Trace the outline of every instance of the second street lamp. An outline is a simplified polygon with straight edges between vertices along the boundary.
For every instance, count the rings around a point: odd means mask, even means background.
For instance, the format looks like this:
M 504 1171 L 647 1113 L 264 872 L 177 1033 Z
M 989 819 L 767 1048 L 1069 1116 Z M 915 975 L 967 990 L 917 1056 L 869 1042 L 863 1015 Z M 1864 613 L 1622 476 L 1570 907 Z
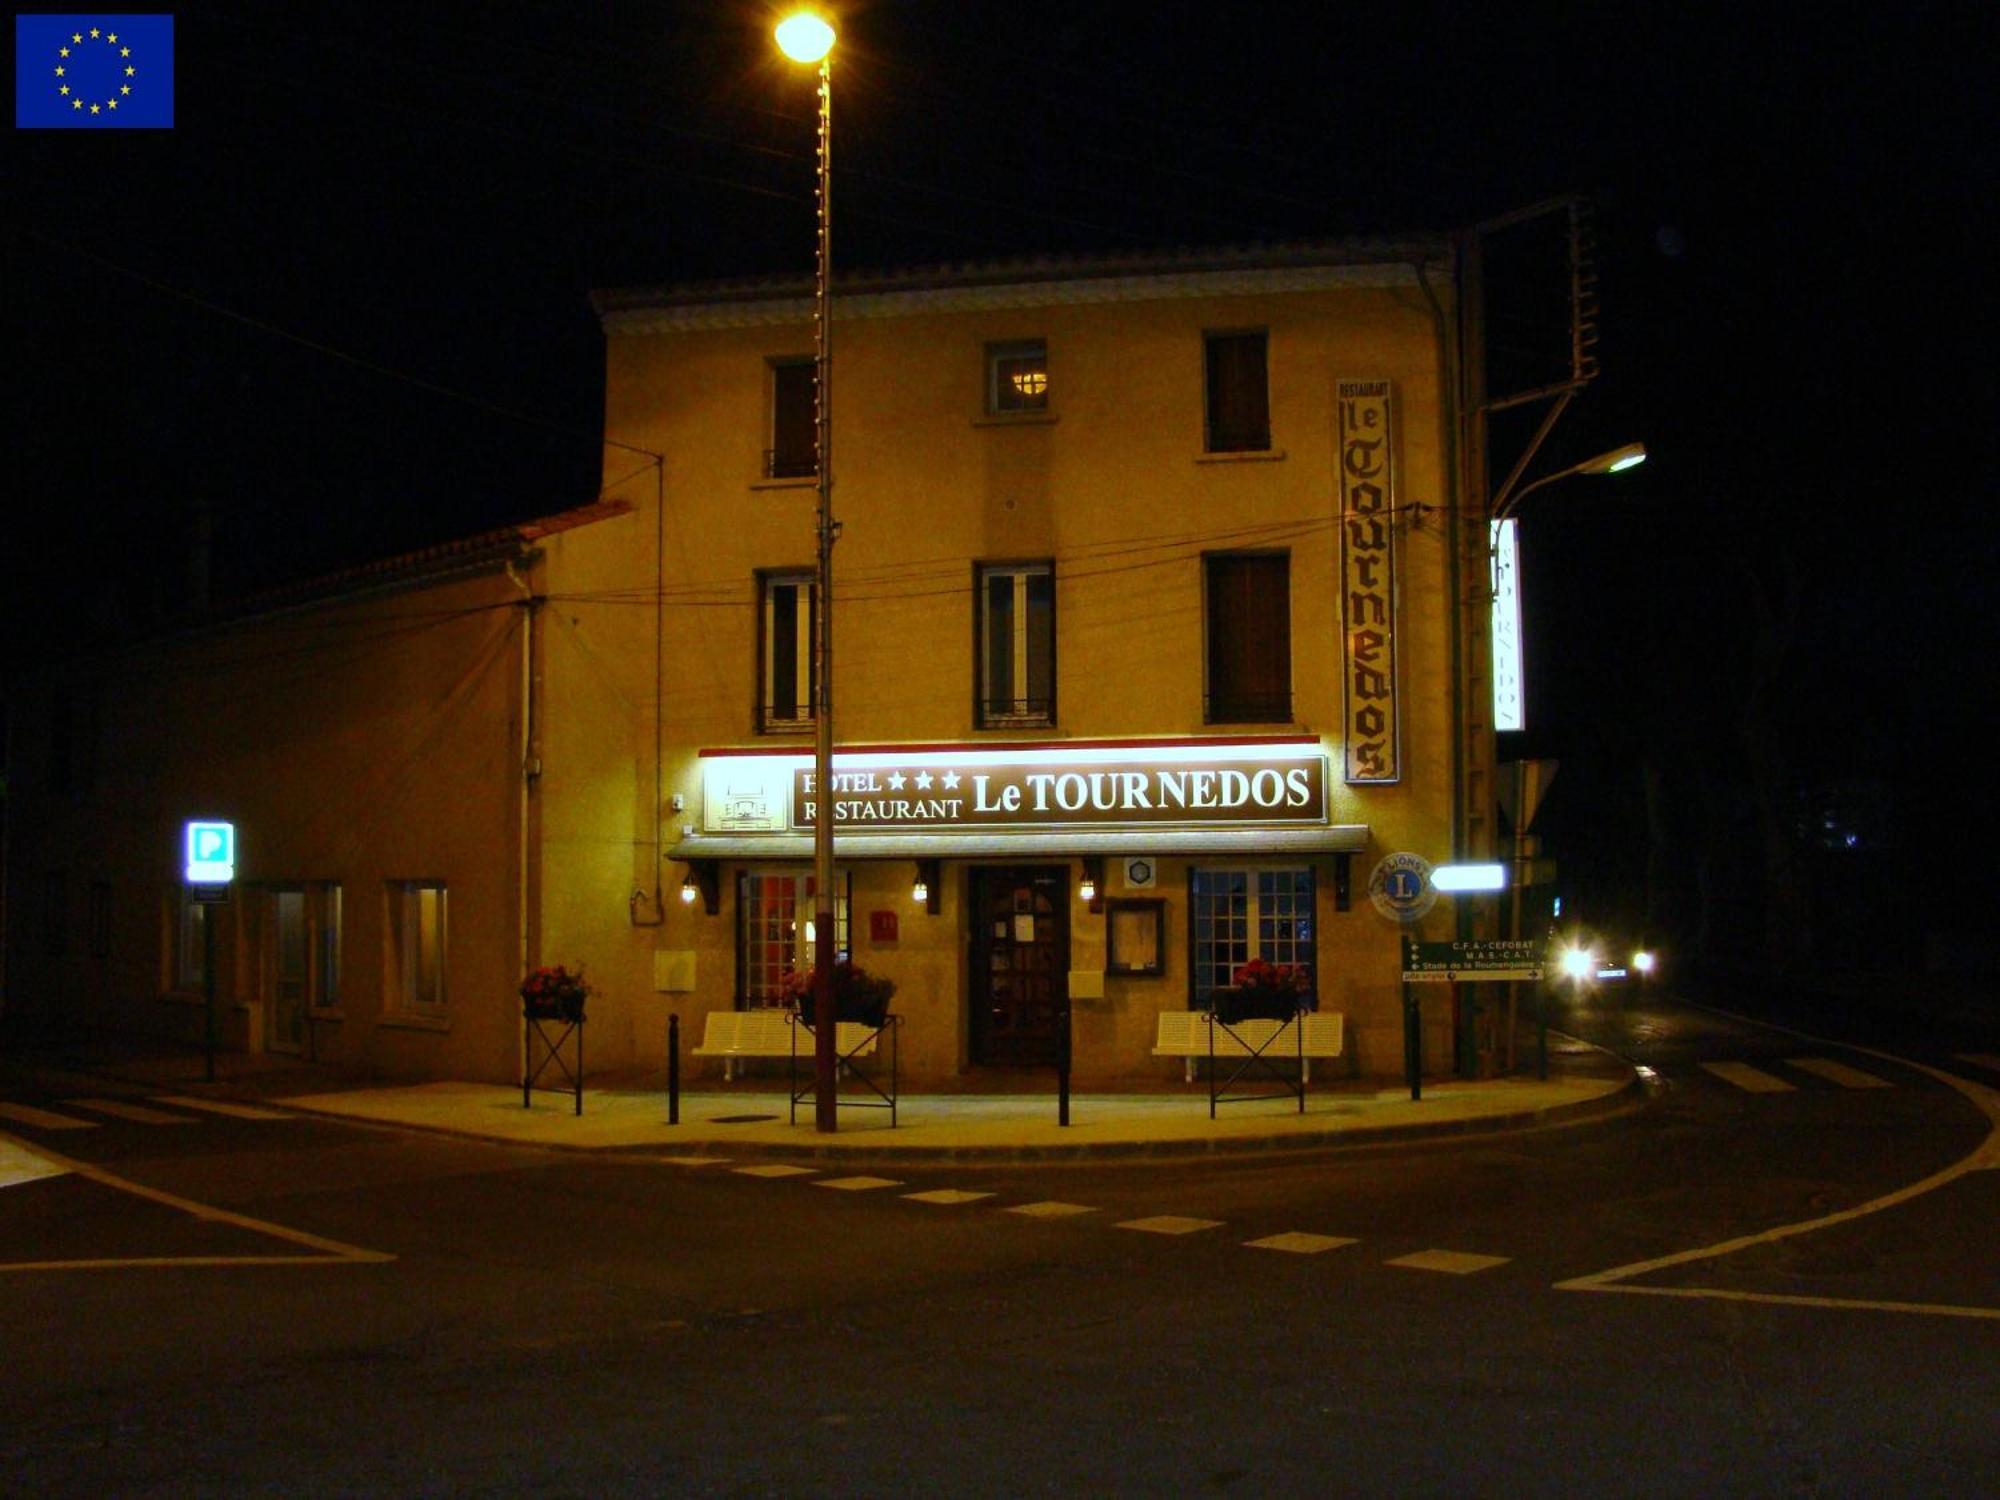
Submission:
M 774 30 L 778 46 L 792 61 L 818 65 L 816 172 L 815 367 L 816 559 L 817 606 L 813 628 L 814 792 L 814 952 L 815 1128 L 822 1133 L 837 1130 L 836 1014 L 833 984 L 837 949 L 833 846 L 832 548 L 837 535 L 832 509 L 831 332 L 830 72 L 834 30 L 822 17 L 808 11 L 787 16 Z

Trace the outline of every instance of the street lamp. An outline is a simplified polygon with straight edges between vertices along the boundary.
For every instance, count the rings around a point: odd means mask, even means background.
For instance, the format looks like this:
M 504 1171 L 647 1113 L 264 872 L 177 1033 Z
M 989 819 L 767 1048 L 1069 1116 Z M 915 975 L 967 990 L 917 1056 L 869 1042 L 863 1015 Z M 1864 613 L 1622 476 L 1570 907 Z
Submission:
M 831 55 L 835 34 L 831 24 L 810 10 L 789 15 L 774 28 L 777 45 L 794 62 L 818 65 L 818 113 L 816 145 L 815 394 L 817 496 L 815 514 L 818 607 L 814 619 L 814 714 L 816 735 L 814 765 L 814 948 L 815 1128 L 829 1134 L 837 1129 L 835 1004 L 833 987 L 836 950 L 832 790 L 832 549 L 837 533 L 832 509 L 831 423 L 831 203 L 830 199 Z
M 1562 479 L 1579 475 L 1602 475 L 1622 472 L 1646 462 L 1647 452 L 1644 443 L 1629 443 L 1538 479 L 1517 490 L 1511 490 L 1511 480 L 1495 497 L 1490 517 L 1496 523 L 1510 517 L 1525 496 L 1533 491 Z

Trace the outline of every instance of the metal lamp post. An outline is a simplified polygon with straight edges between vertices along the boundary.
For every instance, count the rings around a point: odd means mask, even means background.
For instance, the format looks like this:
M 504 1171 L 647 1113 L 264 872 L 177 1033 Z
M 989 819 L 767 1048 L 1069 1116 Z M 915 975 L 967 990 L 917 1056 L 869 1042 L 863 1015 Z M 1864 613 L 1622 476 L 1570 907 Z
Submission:
M 837 951 L 833 845 L 832 551 L 837 532 L 832 506 L 831 421 L 831 226 L 830 165 L 832 25 L 808 10 L 785 17 L 774 30 L 778 47 L 795 62 L 818 65 L 818 115 L 816 145 L 815 392 L 817 501 L 815 513 L 817 610 L 814 615 L 814 947 L 815 1129 L 829 1134 L 837 1129 L 836 1022 L 833 973 Z

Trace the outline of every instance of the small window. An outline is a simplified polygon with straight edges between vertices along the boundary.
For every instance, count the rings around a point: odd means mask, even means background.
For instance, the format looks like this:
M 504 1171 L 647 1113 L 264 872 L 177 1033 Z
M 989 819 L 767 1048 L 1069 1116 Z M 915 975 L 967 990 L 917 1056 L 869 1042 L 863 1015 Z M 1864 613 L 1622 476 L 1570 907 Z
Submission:
M 987 345 L 987 411 L 993 414 L 1047 411 L 1049 403 L 1049 382 L 1045 341 L 1035 340 Z
M 978 658 L 977 722 L 980 727 L 1045 726 L 1054 724 L 1054 595 L 1052 563 L 1032 563 L 979 565 L 977 572 L 975 635 Z
M 1300 967 L 1315 975 L 1314 882 L 1311 869 L 1194 870 L 1190 871 L 1190 998 L 1194 1008 L 1208 1009 L 1213 989 L 1230 985 L 1237 971 L 1252 959 Z
M 772 362 L 770 447 L 766 450 L 765 475 L 769 478 L 814 477 L 817 473 L 817 366 L 812 359 L 787 359 Z
M 760 575 L 759 682 L 759 728 L 766 733 L 808 729 L 814 722 L 815 684 L 813 672 L 816 589 L 812 573 L 769 573 Z
M 1267 335 L 1262 331 L 1213 333 L 1205 334 L 1205 445 L 1208 452 L 1262 452 L 1271 448 L 1268 394 Z
M 392 972 L 390 976 L 397 1006 L 408 1011 L 431 1012 L 442 1010 L 446 1002 L 446 885 L 440 881 L 413 880 L 392 882 L 389 886 Z
M 1206 718 L 1209 723 L 1290 723 L 1289 557 L 1281 553 L 1226 553 L 1205 555 Z
M 809 973 L 813 967 L 816 933 L 814 929 L 815 883 L 812 874 L 751 872 L 743 872 L 738 879 L 739 1000 L 744 1009 L 784 1005 L 783 982 L 789 972 Z M 844 871 L 835 871 L 835 933 L 836 963 L 850 960 L 850 880 Z

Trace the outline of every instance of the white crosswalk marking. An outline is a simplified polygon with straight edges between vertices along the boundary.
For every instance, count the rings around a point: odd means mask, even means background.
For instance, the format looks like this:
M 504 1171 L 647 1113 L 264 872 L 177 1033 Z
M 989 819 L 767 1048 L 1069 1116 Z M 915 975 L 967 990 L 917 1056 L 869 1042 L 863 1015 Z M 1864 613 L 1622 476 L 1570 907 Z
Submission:
M 937 1205 L 958 1205 L 995 1197 L 994 1192 L 945 1189 L 937 1189 L 902 1195 L 908 1200 Z
M 181 1107 L 238 1119 L 263 1121 L 292 1120 L 300 1117 L 291 1114 L 267 1108 L 186 1096 L 153 1096 L 151 1102 Z
M 196 1123 L 193 1118 L 153 1109 L 146 1106 L 121 1100 L 72 1098 L 63 1100 L 65 1107 L 84 1109 L 137 1123 L 160 1125 L 188 1125 Z
M 781 1178 L 814 1175 L 817 1169 L 791 1165 L 777 1164 L 738 1167 L 733 1169 L 737 1174 L 763 1178 Z
M 1793 1084 L 1745 1063 L 1732 1061 L 1716 1062 L 1705 1061 L 1698 1064 L 1701 1068 L 1726 1082 L 1746 1091 L 1756 1093 L 1772 1093 L 1794 1090 Z
M 79 1119 L 23 1104 L 0 1101 L 0 1118 L 41 1129 L 56 1130 L 95 1129 L 102 1122 Z
M 661 1157 L 663 1163 L 693 1168 L 703 1167 L 724 1163 L 728 1158 L 681 1155 Z
M 1116 1228 L 1166 1235 L 1186 1235 L 1220 1227 L 1224 1222 L 1176 1215 L 1158 1215 L 1117 1223 Z
M 1786 1058 L 1787 1065 L 1846 1087 L 1856 1089 L 1883 1089 L 1895 1087 L 1889 1081 L 1832 1059 L 1820 1057 Z
M 823 1178 L 812 1185 L 843 1191 L 858 1192 L 901 1186 L 899 1181 L 870 1176 L 855 1176 L 842 1178 Z
M 0 1188 L 64 1174 L 70 1169 L 52 1162 L 29 1150 L 5 1140 L 0 1140 Z
M 1014 1214 L 1038 1218 L 1057 1218 L 1097 1212 L 1096 1208 L 1057 1201 L 1042 1201 L 1008 1208 L 1002 1211 Z
M 1502 1257 L 1433 1249 L 1391 1259 L 1386 1264 L 1405 1268 L 1425 1270 L 1457 1275 L 1467 1275 L 1507 1263 L 1509 1257 Z
M 1331 1236 L 1305 1232 L 1291 1231 L 1247 1242 L 1245 1246 L 1296 1254 L 1317 1254 L 1358 1243 L 1355 1238 Z

